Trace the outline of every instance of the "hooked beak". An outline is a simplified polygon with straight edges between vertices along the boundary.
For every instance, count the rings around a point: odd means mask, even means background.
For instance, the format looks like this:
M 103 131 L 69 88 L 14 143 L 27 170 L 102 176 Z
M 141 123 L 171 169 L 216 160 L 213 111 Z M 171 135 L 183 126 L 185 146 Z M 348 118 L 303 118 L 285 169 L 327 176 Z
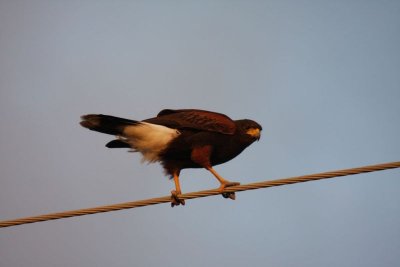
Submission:
M 261 130 L 257 128 L 251 128 L 249 129 L 248 129 L 246 133 L 254 138 L 258 141 L 260 139 L 261 135 Z

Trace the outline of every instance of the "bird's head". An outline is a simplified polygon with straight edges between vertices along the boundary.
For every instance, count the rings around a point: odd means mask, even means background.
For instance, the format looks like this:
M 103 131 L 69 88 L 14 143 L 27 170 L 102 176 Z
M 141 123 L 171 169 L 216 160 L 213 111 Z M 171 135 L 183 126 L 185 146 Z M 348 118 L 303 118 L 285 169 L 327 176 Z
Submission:
M 236 120 L 235 122 L 237 129 L 237 130 L 243 137 L 252 142 L 257 141 L 259 140 L 261 136 L 262 126 L 256 122 L 248 119 L 244 119 L 242 120 Z

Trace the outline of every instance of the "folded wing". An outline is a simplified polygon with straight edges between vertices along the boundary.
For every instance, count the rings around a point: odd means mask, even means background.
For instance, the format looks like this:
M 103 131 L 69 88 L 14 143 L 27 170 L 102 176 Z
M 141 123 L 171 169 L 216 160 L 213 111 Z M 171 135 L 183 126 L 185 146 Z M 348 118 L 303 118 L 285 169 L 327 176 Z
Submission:
M 208 131 L 231 135 L 235 133 L 236 127 L 234 121 L 227 116 L 223 114 L 209 111 L 194 109 L 179 109 L 181 110 L 164 109 L 154 118 L 143 120 L 146 122 L 162 125 L 172 128 L 179 129 L 191 129 L 204 131 Z

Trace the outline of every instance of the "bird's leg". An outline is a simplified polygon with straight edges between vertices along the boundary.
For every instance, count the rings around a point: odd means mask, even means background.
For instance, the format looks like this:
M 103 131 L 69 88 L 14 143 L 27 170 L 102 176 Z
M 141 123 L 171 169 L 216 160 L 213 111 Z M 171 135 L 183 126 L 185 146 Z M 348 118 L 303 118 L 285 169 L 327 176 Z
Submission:
M 223 197 L 225 198 L 229 198 L 233 200 L 235 199 L 235 192 L 223 192 L 226 187 L 236 186 L 241 184 L 238 182 L 232 182 L 225 179 L 221 176 L 210 166 L 206 168 L 206 169 L 212 173 L 220 183 L 219 191 L 221 192 Z
M 185 200 L 183 199 L 181 199 L 177 196 L 181 194 L 181 190 L 179 180 L 179 172 L 174 172 L 173 175 L 173 177 L 175 185 L 176 190 L 172 190 L 171 193 L 171 207 L 177 206 L 180 205 L 185 205 Z
M 235 193 L 233 192 L 223 192 L 226 187 L 235 186 L 241 184 L 236 182 L 231 182 L 227 180 L 226 180 L 217 173 L 212 167 L 210 160 L 212 152 L 213 149 L 211 145 L 204 145 L 206 146 L 201 146 L 195 147 L 192 149 L 191 156 L 192 161 L 203 167 L 212 173 L 220 183 L 222 185 L 218 188 L 224 198 L 230 198 L 234 200 L 235 198 Z

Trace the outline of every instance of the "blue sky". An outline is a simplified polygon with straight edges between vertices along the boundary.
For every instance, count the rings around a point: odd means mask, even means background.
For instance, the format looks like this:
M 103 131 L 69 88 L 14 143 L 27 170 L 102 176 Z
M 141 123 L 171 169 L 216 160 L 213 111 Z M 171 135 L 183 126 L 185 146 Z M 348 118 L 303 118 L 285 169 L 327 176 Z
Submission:
M 234 119 L 249 118 L 263 125 L 263 137 L 233 160 L 215 169 L 228 179 L 247 183 L 400 160 L 400 104 L 400 2 L 396 1 L 0 1 L 0 220 L 136 200 L 168 195 L 173 186 L 157 164 L 140 164 L 140 155 L 104 148 L 109 136 L 87 131 L 79 126 L 79 116 L 89 113 L 101 113 L 141 120 L 155 116 L 162 108 L 201 108 L 225 113 Z M 219 196 L 188 201 L 185 207 L 170 208 L 167 204 L 149 207 L 0 229 L 0 266 L 223 266 L 398 266 L 400 262 L 400 192 L 399 169 L 355 176 L 239 193 L 236 201 L 228 201 Z M 208 172 L 197 170 L 183 170 L 181 180 L 183 192 L 213 188 L 219 185 Z

